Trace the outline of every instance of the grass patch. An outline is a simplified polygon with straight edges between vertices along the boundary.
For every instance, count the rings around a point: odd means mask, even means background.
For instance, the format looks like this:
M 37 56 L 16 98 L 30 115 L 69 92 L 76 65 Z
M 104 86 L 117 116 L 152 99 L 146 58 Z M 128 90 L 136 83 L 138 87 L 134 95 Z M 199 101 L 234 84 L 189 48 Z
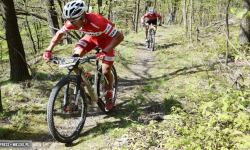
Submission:
M 18 129 L 16 130 L 20 130 L 24 128 L 27 123 L 26 120 L 26 118 L 22 110 L 19 110 L 16 114 L 12 115 L 11 120 L 12 126 L 16 128 Z

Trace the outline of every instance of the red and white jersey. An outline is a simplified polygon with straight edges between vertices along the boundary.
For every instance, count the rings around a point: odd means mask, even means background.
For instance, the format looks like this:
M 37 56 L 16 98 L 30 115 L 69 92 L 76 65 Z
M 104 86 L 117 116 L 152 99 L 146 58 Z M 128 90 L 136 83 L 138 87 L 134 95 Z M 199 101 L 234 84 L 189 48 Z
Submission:
M 154 20 L 158 18 L 156 17 L 160 17 L 161 19 L 161 15 L 160 15 L 156 12 L 152 15 L 151 16 L 149 12 L 145 14 L 142 16 L 142 19 L 145 19 L 146 17 L 151 20 Z
M 88 35 L 92 36 L 99 39 L 113 38 L 117 31 L 114 27 L 114 25 L 109 20 L 102 16 L 97 14 L 91 13 L 86 13 L 85 24 L 85 26 L 78 29 L 79 31 L 83 32 Z M 66 21 L 65 25 L 61 28 L 61 31 L 66 34 L 69 30 L 76 30 L 72 25 L 70 22 L 71 21 Z

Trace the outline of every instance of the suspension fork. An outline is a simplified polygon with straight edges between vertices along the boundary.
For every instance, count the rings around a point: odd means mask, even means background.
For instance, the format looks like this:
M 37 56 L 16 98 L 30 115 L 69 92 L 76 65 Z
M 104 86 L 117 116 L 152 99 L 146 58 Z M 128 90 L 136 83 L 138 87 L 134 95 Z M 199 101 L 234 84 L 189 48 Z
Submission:
M 150 36 L 152 36 L 151 32 L 152 28 L 150 26 L 148 29 L 148 38 L 150 42 L 152 37 Z
M 73 108 L 74 109 L 70 109 L 66 107 L 69 105 L 68 100 L 69 95 L 68 97 L 69 88 L 69 83 L 65 85 L 64 100 L 64 105 L 62 109 L 63 110 L 66 112 L 69 111 L 77 111 L 78 109 L 78 105 L 80 93 L 81 76 L 81 71 L 80 69 L 76 70 L 78 71 L 77 80 L 77 84 L 74 90 L 76 91 L 74 91 L 75 99 L 75 104 Z M 72 71 L 70 68 L 67 72 L 68 77 Z
M 94 90 L 96 94 L 97 92 L 97 86 L 98 76 L 99 76 L 97 72 L 95 72 L 94 79 Z M 98 72 L 99 66 L 99 60 L 95 60 L 95 68 Z M 99 51 L 98 49 L 96 54 L 100 52 Z
M 81 77 L 81 70 L 79 69 L 77 69 L 78 74 L 77 77 L 77 82 L 76 89 L 74 90 L 76 90 L 74 94 L 75 96 L 75 104 L 72 111 L 77 111 L 78 109 L 78 104 L 80 95 L 80 91 Z
M 68 95 L 69 87 L 69 83 L 65 85 L 64 99 L 64 103 L 62 104 L 64 104 L 62 110 L 67 111 L 66 108 L 67 110 L 68 100 Z

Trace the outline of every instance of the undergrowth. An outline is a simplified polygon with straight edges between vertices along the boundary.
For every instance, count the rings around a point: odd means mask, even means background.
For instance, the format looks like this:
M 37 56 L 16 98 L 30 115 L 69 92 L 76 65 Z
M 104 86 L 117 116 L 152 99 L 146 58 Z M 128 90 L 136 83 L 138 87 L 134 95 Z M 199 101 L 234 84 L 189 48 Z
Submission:
M 123 132 L 121 136 L 129 138 L 130 144 L 129 148 L 136 149 L 158 148 L 171 149 L 250 149 L 250 124 L 249 120 L 250 113 L 249 108 L 250 104 L 249 91 L 249 76 L 246 74 L 250 71 L 238 57 L 236 60 L 237 52 L 230 46 L 229 65 L 227 66 L 224 65 L 225 48 L 225 38 L 223 38 L 223 33 L 214 33 L 213 39 L 205 39 L 201 38 L 199 43 L 195 42 L 191 44 L 181 37 L 178 30 L 172 29 L 172 37 L 168 37 L 164 44 L 159 44 L 155 55 L 159 62 L 160 67 L 165 70 L 159 70 L 157 78 L 151 79 L 147 86 L 144 87 L 146 92 L 143 97 L 148 97 L 155 99 L 155 94 L 161 96 L 161 103 L 164 107 L 164 120 L 159 121 L 151 120 L 147 124 L 133 121 L 131 128 L 116 128 L 115 130 Z M 234 83 L 239 71 L 245 80 L 237 80 L 238 82 Z M 237 38 L 232 34 L 231 42 L 237 46 Z M 145 102 L 137 105 L 147 105 L 148 98 Z M 235 27 L 232 27 L 232 33 L 235 33 Z M 180 42 L 175 42 L 178 38 Z M 135 104 L 132 100 L 130 104 Z M 238 84 L 241 86 L 234 86 Z

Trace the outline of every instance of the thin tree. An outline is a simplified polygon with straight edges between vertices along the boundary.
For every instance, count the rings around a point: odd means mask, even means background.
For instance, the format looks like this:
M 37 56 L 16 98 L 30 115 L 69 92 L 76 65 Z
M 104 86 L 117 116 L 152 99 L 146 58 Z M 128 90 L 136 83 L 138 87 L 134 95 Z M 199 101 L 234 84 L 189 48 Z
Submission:
M 226 49 L 226 52 L 225 65 L 229 64 L 228 63 L 228 50 L 229 52 L 228 48 L 229 49 L 228 45 L 229 45 L 228 41 L 229 37 L 229 31 L 228 18 L 228 11 L 230 3 L 230 0 L 228 0 L 228 3 L 226 9 L 226 21 L 227 35 Z
M 1 96 L 1 83 L 0 85 L 0 112 L 4 111 L 3 110 Z M 0 61 L 2 61 L 2 49 L 1 52 L 1 60 Z M 0 43 L 0 50 L 1 48 L 1 41 Z
M 4 21 L 5 33 L 6 39 L 9 51 L 10 67 L 10 80 L 15 81 L 23 81 L 29 79 L 30 79 L 30 74 L 29 74 L 27 65 L 23 46 L 18 26 L 14 7 L 14 3 L 13 0 L 0 0 L 0 8 L 2 13 L 3 23 Z
M 189 28 L 190 32 L 190 42 L 194 42 L 192 40 L 192 27 L 193 13 L 193 9 L 194 5 L 193 0 L 191 0 L 191 4 L 190 15 L 190 30 Z
M 44 3 L 46 7 L 47 17 L 47 19 L 48 21 L 51 34 L 52 37 L 56 34 L 57 30 L 58 28 L 59 30 L 59 25 L 57 17 L 57 12 L 55 10 L 54 0 L 44 0 Z
M 1 85 L 0 88 L 0 112 L 4 111 L 3 110 L 2 102 L 1 97 Z
M 108 16 L 107 19 L 110 20 L 111 18 L 111 13 L 112 5 L 111 4 L 112 0 L 109 0 L 109 2 L 107 0 L 107 3 L 109 3 L 108 12 Z
M 89 12 L 90 4 L 90 0 L 88 0 L 87 6 L 88 4 L 87 8 L 87 12 Z
M 202 24 L 203 17 L 202 17 L 204 12 L 203 11 L 203 0 L 200 0 L 200 5 L 198 14 L 199 16 L 199 22 L 200 20 L 199 25 L 202 26 L 203 22 Z
M 102 5 L 102 1 L 100 0 L 98 0 L 98 6 L 97 4 L 98 8 L 98 14 L 100 14 L 101 16 L 100 8 Z
M 28 25 L 24 27 L 27 27 L 29 34 L 30 35 L 28 35 L 32 43 L 32 47 L 33 47 L 35 53 L 37 53 L 37 52 L 34 40 L 32 34 L 29 23 L 28 18 L 29 17 L 25 16 L 26 25 Z M 26 11 L 27 9 L 26 0 L 22 0 L 24 1 L 25 9 Z
M 139 8 L 140 0 L 137 0 L 136 7 L 136 17 L 135 22 L 136 20 L 135 26 L 135 30 L 137 34 L 138 31 L 138 24 L 139 20 L 138 22 L 139 18 Z
M 37 43 L 36 41 L 37 45 L 37 49 L 40 49 L 40 44 L 39 31 L 38 32 L 39 28 L 39 25 L 36 24 L 40 23 L 38 20 L 38 23 L 34 22 L 32 24 L 36 34 Z
M 185 30 L 185 38 L 187 38 L 187 33 L 188 29 L 187 22 L 187 5 L 186 7 L 187 3 L 187 0 L 184 0 L 183 9 L 182 8 L 183 16 L 183 22 Z

